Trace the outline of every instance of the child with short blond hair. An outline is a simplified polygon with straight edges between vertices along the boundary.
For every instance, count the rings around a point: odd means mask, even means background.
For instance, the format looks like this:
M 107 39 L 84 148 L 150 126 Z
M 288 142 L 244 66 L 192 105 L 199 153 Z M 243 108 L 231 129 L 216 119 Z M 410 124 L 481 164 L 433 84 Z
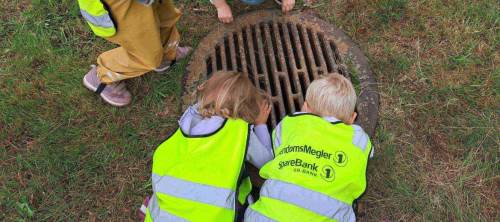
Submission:
M 368 136 L 359 126 L 353 124 L 356 117 L 355 107 L 356 103 L 356 93 L 350 81 L 340 74 L 330 74 L 312 82 L 308 88 L 302 110 L 286 117 L 282 120 L 273 132 L 274 150 L 275 158 L 262 167 L 260 174 L 266 181 L 260 190 L 260 199 L 248 208 L 245 214 L 245 222 L 278 221 L 356 221 L 352 204 L 366 189 L 366 171 L 367 163 L 373 149 Z
M 212 74 L 209 80 L 198 87 L 196 104 L 188 108 L 179 120 L 179 127 L 176 132 L 158 147 L 153 156 L 152 183 L 154 193 L 145 210 L 145 221 L 212 221 L 216 222 L 233 221 L 239 216 L 244 216 L 238 213 L 246 203 L 251 187 L 244 162 L 247 161 L 258 168 L 273 158 L 271 141 L 266 124 L 269 113 L 271 109 L 266 95 L 252 84 L 246 75 L 233 72 L 217 72 Z

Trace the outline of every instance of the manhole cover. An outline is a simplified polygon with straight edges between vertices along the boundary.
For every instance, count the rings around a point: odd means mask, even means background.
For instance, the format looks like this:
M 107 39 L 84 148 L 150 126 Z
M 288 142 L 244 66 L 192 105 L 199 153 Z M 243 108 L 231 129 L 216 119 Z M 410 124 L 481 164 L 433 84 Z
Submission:
M 372 136 L 377 122 L 378 106 L 378 96 L 376 82 L 369 67 L 367 59 L 356 45 L 341 30 L 311 14 L 298 12 L 283 17 L 279 11 L 270 10 L 268 11 L 257 11 L 241 16 L 230 25 L 218 25 L 216 29 L 203 39 L 194 53 L 188 66 L 184 84 L 183 101 L 184 108 L 195 100 L 193 94 L 197 85 L 208 78 L 215 71 L 224 70 L 228 71 L 232 70 L 246 73 L 256 86 L 266 91 L 272 96 L 273 108 L 269 122 L 270 127 L 274 127 L 283 116 L 300 110 L 304 100 L 307 87 L 312 80 L 329 73 L 337 72 L 349 78 L 356 86 L 358 97 L 357 109 L 359 116 L 357 122 Z

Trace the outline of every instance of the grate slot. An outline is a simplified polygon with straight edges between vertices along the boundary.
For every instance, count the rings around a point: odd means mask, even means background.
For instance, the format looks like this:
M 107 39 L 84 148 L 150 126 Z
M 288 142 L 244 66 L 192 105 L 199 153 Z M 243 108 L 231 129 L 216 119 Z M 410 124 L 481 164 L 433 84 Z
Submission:
M 212 50 L 210 56 L 212 62 L 211 65 L 212 63 L 212 68 L 213 72 L 216 72 L 218 70 L 217 67 L 217 61 L 216 50 Z
M 285 112 L 284 104 L 281 87 L 279 83 L 279 79 L 277 66 L 278 64 L 276 61 L 275 47 L 276 45 L 273 37 L 271 36 L 274 36 L 274 31 L 273 33 L 271 32 L 272 28 L 272 24 L 266 23 L 264 23 L 264 29 L 265 41 L 267 44 L 268 53 L 266 58 L 269 59 L 270 63 L 270 69 L 268 69 L 269 75 L 271 75 L 270 80 L 272 79 L 271 87 L 275 89 L 276 96 L 275 97 L 278 102 L 279 112 L 280 114 Z M 281 115 L 279 115 L 275 117 L 279 120 Z M 272 33 L 273 35 L 270 34 Z
M 299 42 L 296 38 L 295 31 L 292 27 L 293 27 L 291 23 L 287 23 L 286 25 L 286 29 L 287 29 L 286 33 L 288 33 L 288 38 L 290 41 L 291 42 L 287 42 L 290 47 L 291 48 L 294 60 L 293 62 L 295 66 L 295 68 L 300 69 L 302 68 L 302 64 L 301 64 L 299 56 L 297 50 L 298 44 L 299 46 Z
M 225 36 L 224 37 L 224 47 L 225 65 L 226 69 L 224 70 L 233 70 L 233 64 L 232 59 L 234 54 L 231 53 L 230 44 L 229 40 L 227 35 Z
M 314 57 L 306 30 L 301 26 L 297 25 L 302 46 L 305 50 L 304 54 L 306 58 L 306 64 L 308 77 L 311 81 L 312 80 L 316 78 L 317 74 L 315 73 L 316 69 Z
M 298 64 L 297 62 L 297 66 L 299 67 L 299 70 L 303 71 L 304 67 L 308 67 L 306 65 L 306 61 L 304 52 L 303 47 L 303 40 L 301 39 L 301 35 L 299 32 L 299 26 L 297 25 L 290 25 L 289 30 L 291 30 L 291 36 L 293 37 L 292 39 L 294 40 L 297 56 L 298 54 L 298 59 L 295 60 L 300 62 Z
M 281 26 L 277 23 L 275 22 L 273 23 L 272 24 L 272 28 L 274 36 L 273 40 L 275 41 L 276 50 L 275 52 L 278 56 L 278 64 L 280 68 L 281 66 L 281 72 L 288 73 L 288 67 L 287 62 L 288 58 L 286 54 L 284 52 L 284 48 L 282 38 L 282 30 L 280 30 Z
M 285 115 L 286 115 L 286 113 L 293 113 L 295 112 L 294 100 L 293 96 L 290 92 L 289 89 L 290 88 L 286 86 L 290 84 L 289 83 L 285 77 L 281 76 L 279 76 L 279 82 L 282 89 L 287 89 L 282 91 L 282 95 L 285 112 L 285 113 L 281 113 L 282 115 L 281 117 Z
M 213 72 L 212 65 L 212 61 L 211 57 L 208 57 L 206 60 L 206 75 L 207 79 L 210 77 Z
M 331 73 L 335 72 L 335 71 L 337 67 L 336 67 L 334 59 L 333 54 L 331 51 L 330 47 L 327 47 L 328 45 L 323 34 L 317 34 L 319 39 L 320 47 L 322 51 L 324 60 L 325 60 L 326 65 L 328 74 L 329 73 Z
M 235 34 L 236 33 L 233 33 L 228 35 L 228 43 L 231 57 L 231 65 L 234 71 L 239 71 L 238 64 L 239 56 L 236 52 L 236 39 L 234 38 Z
M 259 81 L 259 77 L 257 69 L 255 53 L 253 42 L 253 37 L 251 33 L 252 28 L 250 27 L 245 28 L 245 29 L 243 37 L 244 37 L 246 55 L 249 72 L 250 76 L 254 83 L 254 84 L 258 85 Z
M 261 65 L 263 76 L 264 81 L 266 84 L 266 88 L 260 87 L 264 89 L 272 95 L 270 96 L 276 96 L 277 94 L 275 89 L 273 85 L 272 84 L 272 77 L 269 76 L 270 74 L 271 67 L 269 59 L 266 59 L 266 54 L 264 50 L 264 45 L 263 40 L 265 40 L 265 36 L 263 31 L 262 33 L 263 27 L 260 26 L 255 28 L 255 34 L 256 38 L 255 39 L 257 43 L 256 43 L 258 50 L 258 55 L 259 60 L 262 65 Z
M 312 56 L 314 63 L 315 67 L 319 67 L 321 65 L 319 61 L 317 49 L 315 46 L 314 38 L 312 32 L 310 28 L 307 28 L 306 30 L 306 34 L 307 38 L 306 43 L 307 41 L 312 51 Z
M 300 73 L 299 77 L 299 81 L 302 91 L 301 89 L 302 97 L 302 101 L 299 102 L 303 103 L 301 102 L 305 101 L 306 96 L 307 88 L 308 87 L 310 83 L 309 79 L 308 79 L 306 74 L 302 73 Z
M 263 69 L 264 77 L 267 83 L 267 92 L 271 92 L 271 97 L 277 96 L 276 89 L 274 85 L 273 77 L 271 76 L 273 72 L 272 73 L 271 61 L 268 53 L 265 53 L 264 47 L 268 45 L 268 43 L 266 40 L 266 36 L 265 32 L 264 25 L 262 22 L 257 30 L 256 28 L 256 35 L 259 36 L 257 43 L 259 50 L 259 59 L 263 65 L 262 67 Z
M 251 49 L 254 55 L 253 60 L 255 61 L 257 73 L 262 74 L 263 72 L 263 70 L 259 52 L 261 52 L 257 49 L 254 48 L 258 47 L 258 45 L 257 36 L 258 36 L 256 32 L 257 32 L 257 27 L 254 25 L 251 26 L 252 43 L 252 49 Z
M 288 34 L 288 30 L 287 26 L 280 23 L 279 25 L 279 29 L 281 40 L 282 46 L 284 53 L 284 59 L 288 68 L 287 69 L 288 76 L 285 72 L 285 76 L 287 77 L 289 84 L 290 89 L 291 87 L 291 92 L 294 94 L 298 93 L 297 81 L 298 79 L 296 67 L 295 62 L 295 58 L 292 51 L 291 46 L 292 44 L 290 38 Z
M 217 45 L 215 48 L 216 67 L 216 70 L 225 70 L 227 69 L 223 68 L 223 64 L 222 60 L 223 60 L 221 53 L 222 54 L 220 45 Z M 223 49 L 222 51 L 224 51 Z
M 267 53 L 265 53 L 267 65 L 267 70 L 269 77 L 270 75 L 269 80 L 272 91 L 272 96 L 276 96 L 281 97 L 281 93 L 280 92 L 281 90 L 278 86 L 277 88 L 275 83 L 279 81 L 276 80 L 277 77 L 275 73 L 277 73 L 277 71 L 274 51 L 273 49 L 269 27 L 266 23 L 262 25 L 263 29 L 263 33 L 262 31 L 264 41 L 266 45 Z
M 249 72 L 248 67 L 246 55 L 245 45 L 246 45 L 244 40 L 242 31 L 241 31 L 237 33 L 238 45 L 239 50 L 238 50 L 240 57 L 239 61 L 241 64 L 241 72 L 242 72 L 248 75 Z M 244 29 L 245 28 L 241 29 L 244 30 Z
M 243 46 L 244 56 L 245 61 L 244 65 L 246 68 L 247 72 L 246 72 L 248 76 L 255 85 L 258 81 L 258 76 L 256 75 L 254 75 L 254 70 L 252 66 L 252 62 L 250 57 L 249 44 L 248 46 L 249 42 L 246 32 L 248 30 L 247 27 L 242 28 L 241 32 Z
M 295 98 L 293 101 L 295 106 L 295 110 L 297 111 L 301 111 L 301 108 L 303 103 L 299 98 Z
M 235 32 L 232 37 L 233 39 L 236 58 L 236 71 L 238 72 L 242 72 L 242 57 L 240 51 L 240 42 L 238 38 L 238 34 Z
M 264 27 L 267 27 L 269 31 L 270 36 L 269 37 L 270 42 L 272 43 L 271 46 L 273 53 L 272 55 L 277 55 L 279 54 L 275 31 L 273 23 L 269 23 Z M 276 72 L 282 72 L 283 70 L 281 64 L 281 62 L 276 62 L 276 59 L 274 59 L 274 63 L 276 66 Z M 276 58 L 275 56 L 274 58 Z
M 315 48 L 315 58 L 317 58 L 319 63 L 318 66 L 319 66 L 318 75 L 324 75 L 328 73 L 327 68 L 327 66 L 325 60 L 325 54 L 323 54 L 323 51 L 321 47 L 320 41 L 316 32 L 314 32 L 310 29 L 308 29 L 308 31 L 312 36 L 312 40 L 313 46 L 311 47 Z
M 337 48 L 333 41 L 331 41 L 329 42 L 330 48 L 334 53 L 333 52 L 333 57 L 337 65 L 338 64 L 342 64 L 341 58 L 339 57 L 339 53 Z M 339 65 L 338 67 L 340 67 Z

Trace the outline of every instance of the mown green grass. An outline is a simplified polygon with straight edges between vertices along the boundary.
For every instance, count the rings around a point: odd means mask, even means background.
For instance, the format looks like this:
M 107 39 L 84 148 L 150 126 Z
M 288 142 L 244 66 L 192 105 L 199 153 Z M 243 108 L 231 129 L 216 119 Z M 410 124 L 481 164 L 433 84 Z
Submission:
M 378 0 L 370 1 L 318 0 L 313 5 L 314 10 L 323 18 L 343 28 L 360 46 L 369 58 L 372 68 L 378 79 L 381 99 L 380 119 L 375 142 L 376 154 L 369 167 L 368 190 L 361 200 L 360 219 L 366 221 L 496 221 L 500 218 L 498 206 L 499 186 L 499 94 L 500 84 L 499 53 L 499 4 L 492 0 L 442 1 Z M 186 60 L 166 75 L 150 74 L 127 83 L 134 96 L 133 104 L 125 108 L 112 108 L 81 86 L 81 79 L 99 53 L 114 46 L 92 35 L 80 17 L 75 1 L 36 0 L 32 1 L 14 0 L 0 3 L 0 221 L 77 221 L 98 220 L 127 221 L 135 219 L 135 210 L 150 191 L 149 180 L 151 155 L 155 147 L 175 128 L 182 77 Z M 204 1 L 180 1 L 176 3 L 185 13 L 178 27 L 184 35 L 183 44 L 195 45 L 216 22 L 212 8 Z M 250 9 L 243 7 L 234 12 L 239 13 Z

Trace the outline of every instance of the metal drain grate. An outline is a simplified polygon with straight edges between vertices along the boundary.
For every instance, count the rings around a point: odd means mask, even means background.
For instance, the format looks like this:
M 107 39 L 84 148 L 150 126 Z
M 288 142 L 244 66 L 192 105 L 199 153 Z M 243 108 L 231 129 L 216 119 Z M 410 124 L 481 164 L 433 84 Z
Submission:
M 221 70 L 229 71 L 231 70 L 246 73 L 256 86 L 266 91 L 272 96 L 273 110 L 268 123 L 273 128 L 283 116 L 300 110 L 304 100 L 306 90 L 310 82 L 322 75 L 337 72 L 351 79 L 343 60 L 342 50 L 337 49 L 341 42 L 345 53 L 349 53 L 349 44 L 344 43 L 347 39 L 340 42 L 333 27 L 311 15 L 300 13 L 285 17 L 281 17 L 276 11 L 260 11 L 248 14 L 235 21 L 233 25 L 221 27 L 207 36 L 196 51 L 188 68 L 185 88 L 184 101 L 186 105 L 192 102 L 191 93 L 196 85 L 210 76 L 213 72 Z M 371 107 L 372 111 L 377 112 L 379 106 Z M 374 96 L 374 104 L 378 105 L 378 97 Z M 356 62 L 356 54 L 349 60 Z M 365 79 L 370 80 L 359 75 L 361 81 Z M 360 68 L 360 64 L 354 64 L 356 68 Z M 361 82 L 361 90 L 366 89 Z M 375 120 L 367 121 L 376 123 L 376 113 Z M 360 108 L 361 102 L 358 106 L 358 113 Z M 366 59 L 361 53 L 362 59 Z M 341 33 L 343 38 L 347 37 Z

